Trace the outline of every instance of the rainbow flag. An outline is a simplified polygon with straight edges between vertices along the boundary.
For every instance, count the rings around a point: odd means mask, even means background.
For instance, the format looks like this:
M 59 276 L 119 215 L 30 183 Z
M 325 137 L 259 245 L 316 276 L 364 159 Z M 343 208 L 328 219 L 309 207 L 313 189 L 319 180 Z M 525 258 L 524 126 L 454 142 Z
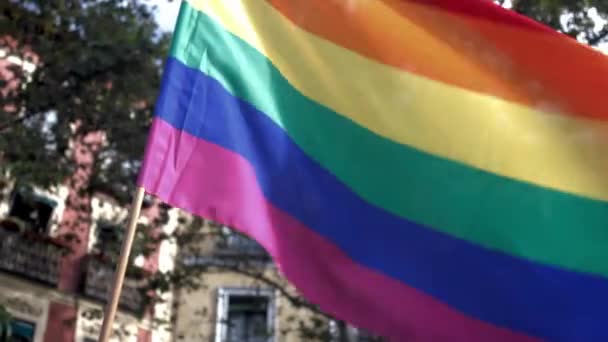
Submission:
M 261 243 L 304 296 L 341 319 L 399 341 L 608 341 L 608 118 L 608 61 L 604 55 L 548 28 L 484 0 L 186 0 L 181 6 L 139 184 L 171 205 L 240 229 Z

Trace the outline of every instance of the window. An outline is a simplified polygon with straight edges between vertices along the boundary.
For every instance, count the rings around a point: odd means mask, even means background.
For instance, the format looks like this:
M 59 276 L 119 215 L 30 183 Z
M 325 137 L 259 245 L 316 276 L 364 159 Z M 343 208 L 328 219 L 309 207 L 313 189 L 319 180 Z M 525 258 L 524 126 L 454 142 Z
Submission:
M 95 249 L 101 252 L 110 250 L 118 248 L 120 244 L 121 238 L 123 231 L 120 226 L 106 221 L 101 220 L 97 222 L 96 237 L 96 242 Z
M 11 322 L 11 329 L 12 331 L 11 338 L 9 338 L 8 342 L 33 342 L 35 333 L 35 324 L 17 319 L 13 319 Z
M 268 298 L 249 296 L 234 296 L 229 299 L 227 322 L 228 326 L 227 333 L 227 340 L 231 342 L 250 341 L 256 341 L 261 342 L 265 340 L 268 335 L 267 326 Z
M 249 289 L 231 289 L 221 288 L 218 293 L 217 323 L 216 330 L 216 342 L 271 342 L 274 328 L 274 299 L 271 290 Z
M 16 188 L 12 196 L 12 201 L 8 216 L 18 219 L 24 223 L 26 227 L 40 233 L 47 233 L 48 227 L 57 203 L 45 197 L 36 194 L 31 188 L 21 186 Z

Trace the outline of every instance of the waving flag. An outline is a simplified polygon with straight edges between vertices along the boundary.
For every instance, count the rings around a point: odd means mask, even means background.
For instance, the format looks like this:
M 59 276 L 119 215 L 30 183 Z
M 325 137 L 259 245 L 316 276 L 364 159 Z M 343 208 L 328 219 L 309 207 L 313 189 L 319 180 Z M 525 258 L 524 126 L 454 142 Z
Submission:
M 186 0 L 181 6 L 139 184 L 170 204 L 242 230 L 262 244 L 305 297 L 340 318 L 399 341 L 608 341 L 608 106 L 604 95 L 608 88 L 608 61 L 603 55 L 533 21 L 483 0 Z

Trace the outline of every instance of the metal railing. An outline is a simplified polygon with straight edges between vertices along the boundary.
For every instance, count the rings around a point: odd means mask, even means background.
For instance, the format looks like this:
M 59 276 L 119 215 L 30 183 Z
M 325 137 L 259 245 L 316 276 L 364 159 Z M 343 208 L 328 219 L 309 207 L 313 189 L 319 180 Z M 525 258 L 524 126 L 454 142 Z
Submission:
M 107 263 L 99 257 L 95 255 L 90 255 L 87 259 L 87 264 L 84 288 L 84 293 L 87 297 L 106 303 L 113 279 L 114 269 L 112 264 Z M 119 303 L 120 308 L 136 313 L 142 313 L 144 308 L 144 298 L 141 289 L 145 284 L 143 277 L 135 277 L 127 274 L 123 286 Z
M 244 256 L 266 258 L 268 257 L 266 250 L 254 240 L 244 235 L 236 233 L 230 233 L 219 243 L 216 250 L 216 254 L 228 256 L 236 256 L 240 255 Z
M 13 274 L 21 276 L 56 287 L 59 283 L 61 262 L 63 257 L 68 249 L 56 240 L 50 237 L 37 233 L 25 231 L 20 231 L 11 226 L 9 220 L 0 221 L 0 269 Z

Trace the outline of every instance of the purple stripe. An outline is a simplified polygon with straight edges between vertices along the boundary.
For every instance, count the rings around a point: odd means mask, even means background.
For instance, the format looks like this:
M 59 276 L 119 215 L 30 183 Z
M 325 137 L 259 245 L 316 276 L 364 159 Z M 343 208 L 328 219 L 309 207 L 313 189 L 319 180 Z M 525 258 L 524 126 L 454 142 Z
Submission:
M 259 186 L 252 166 L 240 155 L 176 129 L 158 118 L 154 122 L 139 183 L 152 193 L 174 206 L 230 226 L 237 227 L 260 242 L 274 258 L 285 275 L 309 300 L 320 305 L 324 310 L 361 327 L 375 331 L 399 341 L 437 341 L 441 340 L 472 341 L 536 341 L 533 338 L 468 317 L 423 293 L 398 281 L 355 263 L 334 245 L 293 218 L 271 205 L 265 198 Z

